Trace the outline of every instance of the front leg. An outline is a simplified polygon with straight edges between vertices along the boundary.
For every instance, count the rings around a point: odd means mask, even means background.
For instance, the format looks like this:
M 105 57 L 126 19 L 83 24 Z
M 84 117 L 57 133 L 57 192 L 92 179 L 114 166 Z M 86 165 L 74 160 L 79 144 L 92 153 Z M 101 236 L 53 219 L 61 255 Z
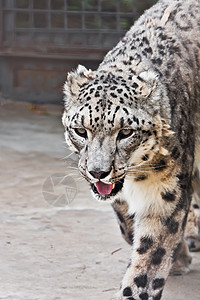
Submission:
M 117 218 L 121 233 L 126 242 L 131 245 L 133 244 L 133 240 L 134 234 L 133 229 L 134 229 L 133 225 L 134 221 L 134 215 L 129 215 L 128 210 L 129 208 L 127 202 L 122 200 L 116 200 L 112 205 L 113 208 L 116 214 Z
M 139 217 L 135 217 L 133 251 L 130 263 L 123 279 L 120 291 L 115 299 L 120 300 L 157 300 L 161 299 L 163 288 L 173 263 L 177 257 L 183 236 L 183 230 L 185 226 L 187 214 L 187 210 L 179 207 L 177 207 L 175 211 L 168 217 L 153 216 Z

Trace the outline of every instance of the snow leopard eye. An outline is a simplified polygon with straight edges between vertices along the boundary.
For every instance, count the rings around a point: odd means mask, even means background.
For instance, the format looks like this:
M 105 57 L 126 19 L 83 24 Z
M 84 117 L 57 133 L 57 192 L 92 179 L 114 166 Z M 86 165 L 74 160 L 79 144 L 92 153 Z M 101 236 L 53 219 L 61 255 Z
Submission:
M 127 129 L 129 128 L 125 129 L 127 128 L 123 129 L 119 131 L 117 139 L 121 140 L 122 139 L 128 138 L 129 137 L 133 134 L 134 134 L 135 131 L 132 129 Z
M 87 132 L 86 129 L 82 128 L 75 128 L 74 130 L 76 134 L 80 136 L 81 137 L 85 138 L 86 140 L 87 136 Z

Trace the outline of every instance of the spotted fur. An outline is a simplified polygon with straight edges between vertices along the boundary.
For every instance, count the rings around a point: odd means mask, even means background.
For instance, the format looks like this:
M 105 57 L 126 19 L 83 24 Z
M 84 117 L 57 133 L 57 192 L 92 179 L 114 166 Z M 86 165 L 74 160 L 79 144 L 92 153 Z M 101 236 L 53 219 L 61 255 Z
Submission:
M 97 70 L 93 72 L 80 65 L 75 72 L 69 73 L 64 87 L 65 101 L 65 110 L 63 117 L 66 140 L 72 150 L 79 154 L 79 168 L 82 175 L 90 183 L 94 196 L 98 200 L 112 203 L 120 224 L 121 231 L 128 243 L 133 244 L 133 251 L 130 262 L 123 279 L 120 290 L 114 299 L 157 300 L 161 299 L 163 288 L 172 265 L 176 264 L 181 272 L 187 270 L 191 260 L 183 237 L 189 213 L 189 221 L 194 219 L 192 215 L 199 204 L 190 205 L 192 197 L 199 195 L 194 183 L 195 174 L 200 160 L 198 148 L 200 144 L 200 126 L 199 122 L 200 104 L 200 13 L 200 0 L 161 0 L 142 16 L 119 43 L 106 56 Z

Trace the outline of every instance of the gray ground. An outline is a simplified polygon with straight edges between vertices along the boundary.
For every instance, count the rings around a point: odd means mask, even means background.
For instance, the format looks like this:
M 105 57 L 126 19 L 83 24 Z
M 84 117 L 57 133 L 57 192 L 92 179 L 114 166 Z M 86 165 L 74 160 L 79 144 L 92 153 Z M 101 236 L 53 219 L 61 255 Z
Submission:
M 15 300 L 71 300 L 75 299 L 90 300 L 109 300 L 111 296 L 118 288 L 123 274 L 127 265 L 131 249 L 122 239 L 113 213 L 109 205 L 96 203 L 91 196 L 87 185 L 80 177 L 74 167 L 75 163 L 68 159 L 63 159 L 68 153 L 64 143 L 63 130 L 60 119 L 61 107 L 44 106 L 36 109 L 28 104 L 16 103 L 0 100 L 0 106 L 0 218 L 1 223 L 0 238 L 1 242 L 0 251 L 0 299 Z M 173 300 L 200 299 L 200 253 L 192 254 L 193 260 L 190 273 L 186 276 L 170 277 L 162 300 Z

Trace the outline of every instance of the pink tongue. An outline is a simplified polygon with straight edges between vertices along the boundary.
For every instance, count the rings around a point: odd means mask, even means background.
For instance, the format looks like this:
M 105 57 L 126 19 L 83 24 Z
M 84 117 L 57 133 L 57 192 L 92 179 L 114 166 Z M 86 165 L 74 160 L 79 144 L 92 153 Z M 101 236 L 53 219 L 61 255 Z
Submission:
M 99 180 L 96 184 L 96 187 L 99 193 L 99 194 L 104 195 L 110 194 L 112 190 L 112 184 L 106 184 L 100 181 Z

